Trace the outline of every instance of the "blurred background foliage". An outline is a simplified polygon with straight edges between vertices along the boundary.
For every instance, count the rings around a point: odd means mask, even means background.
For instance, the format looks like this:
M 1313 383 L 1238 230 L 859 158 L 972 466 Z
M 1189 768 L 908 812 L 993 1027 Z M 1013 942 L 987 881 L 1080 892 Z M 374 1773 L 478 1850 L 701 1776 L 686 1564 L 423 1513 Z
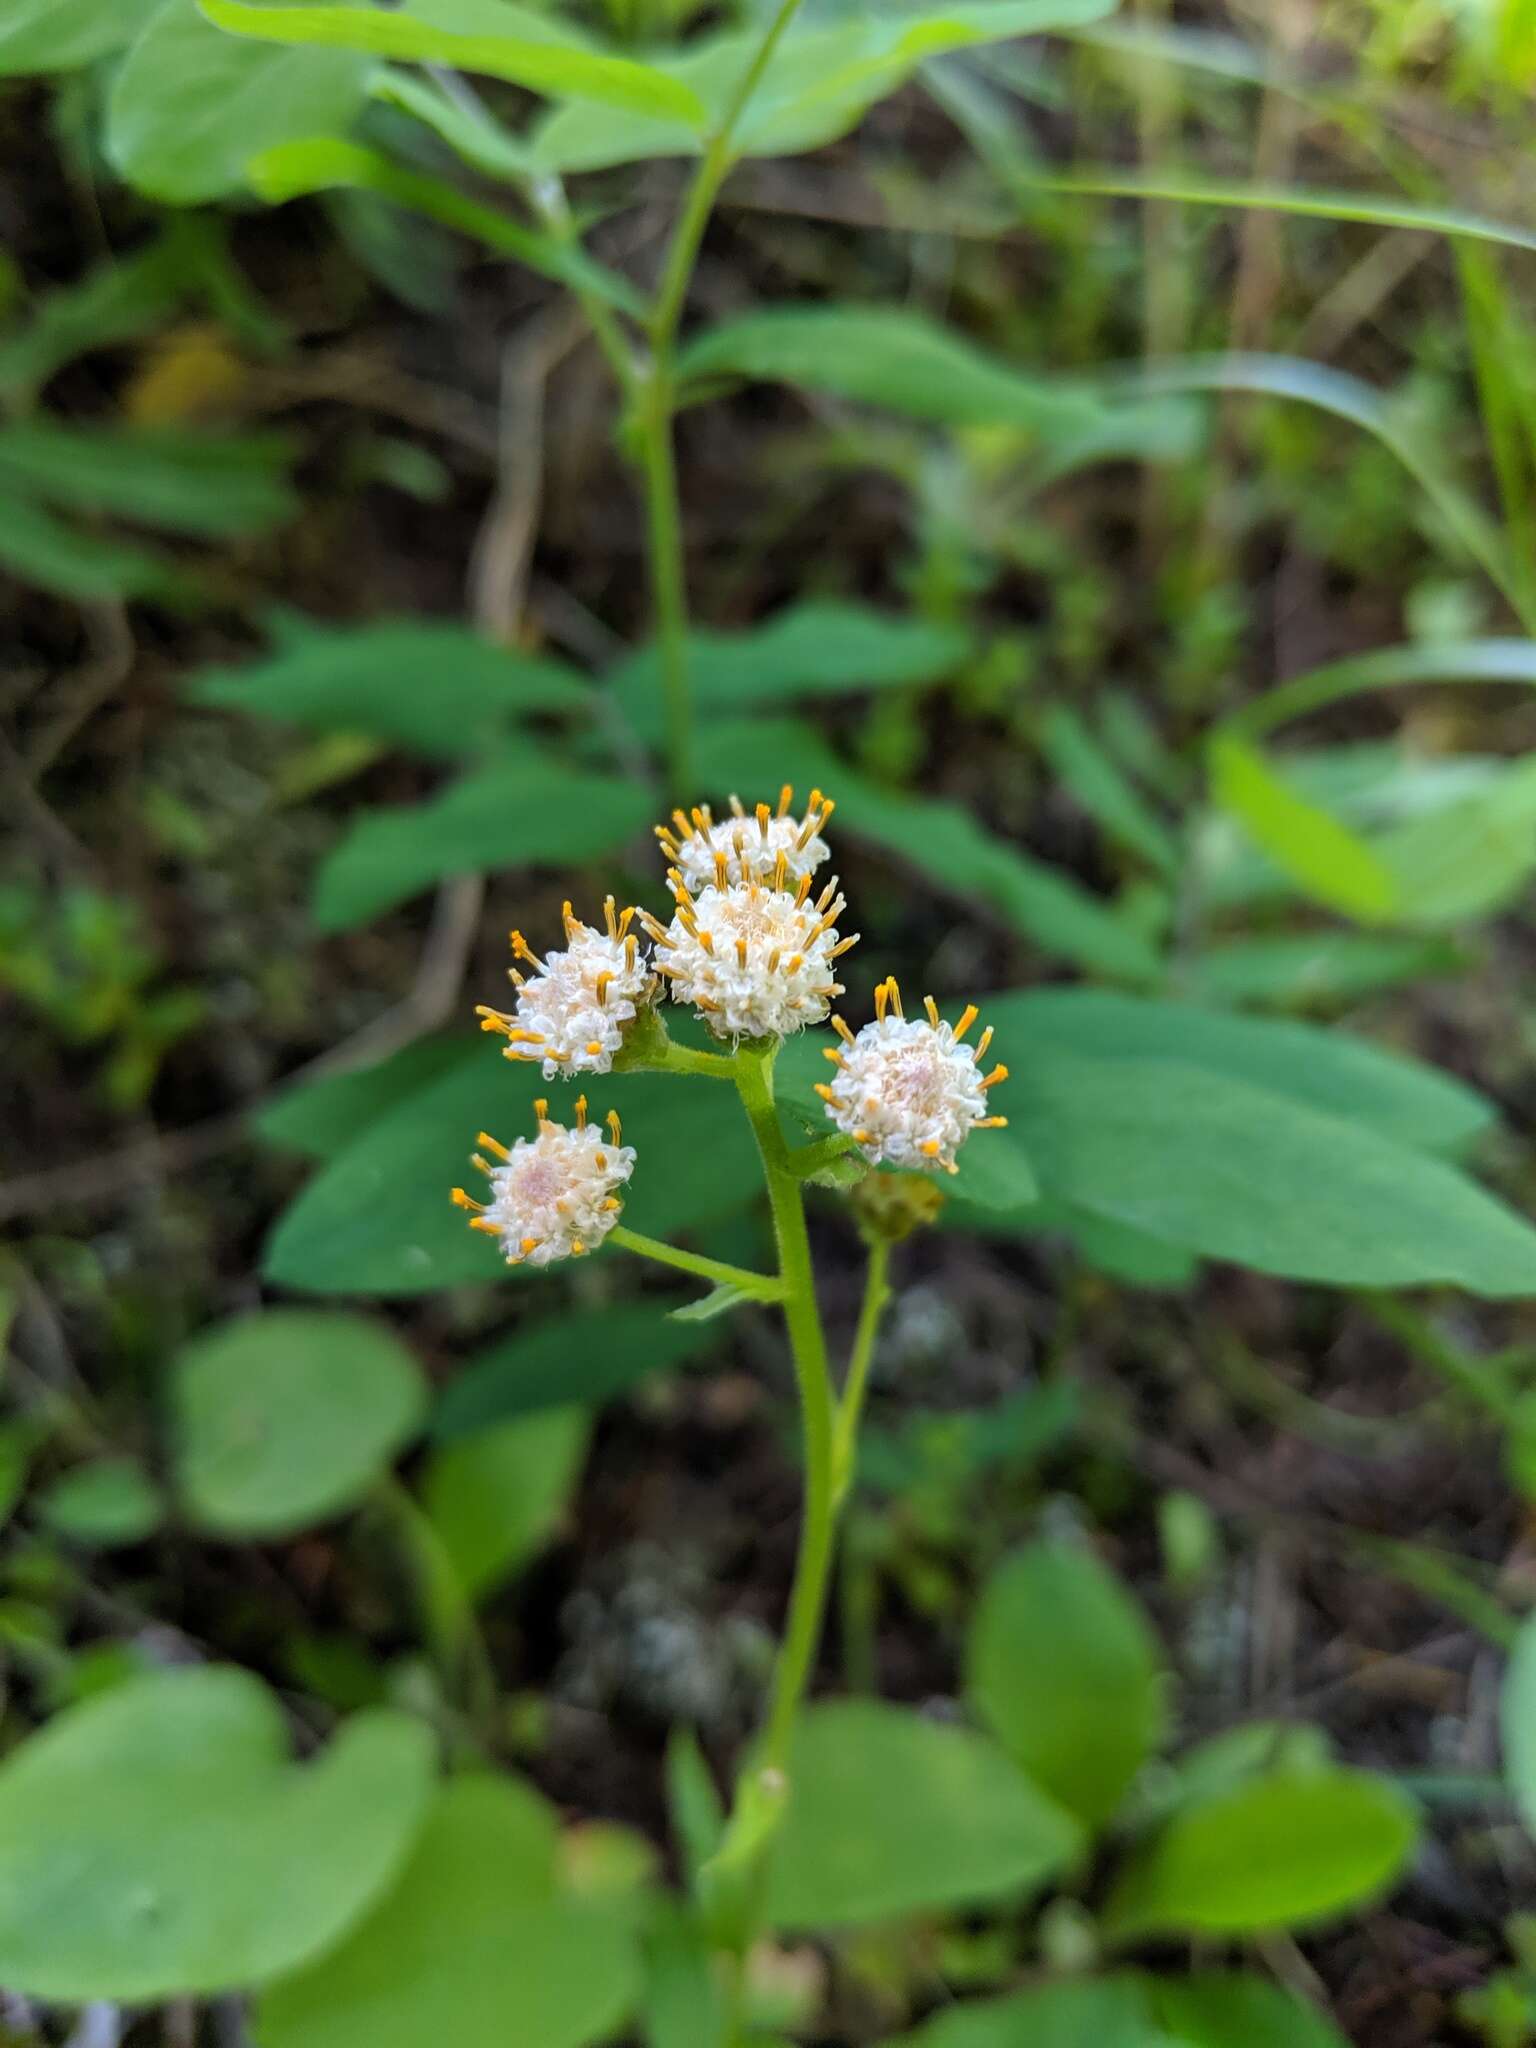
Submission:
M 839 799 L 838 857 L 863 930 L 850 1008 L 889 967 L 946 995 L 1027 989 L 988 1008 L 1023 1090 L 1007 1145 L 963 1175 L 945 1228 L 902 1254 L 820 1680 L 806 1738 L 810 1820 L 788 1846 L 750 1993 L 760 2040 L 1257 2044 L 1535 2042 L 1536 1368 L 1530 883 L 1536 870 L 1536 401 L 1531 0 L 1273 0 L 1271 5 L 813 8 L 757 103 L 705 238 L 674 362 L 697 794 L 817 781 Z M 694 1925 L 653 1910 L 660 1858 L 686 1880 L 760 1695 L 793 1550 L 796 1477 L 786 1366 L 756 1319 L 670 1320 L 685 1297 L 597 1265 L 533 1300 L 446 1209 L 465 1135 L 530 1094 L 455 1023 L 501 979 L 506 927 L 549 928 L 574 880 L 639 894 L 669 746 L 636 469 L 645 423 L 619 397 L 567 284 L 628 321 L 659 274 L 705 102 L 762 26 L 757 8 L 633 0 L 538 10 L 567 85 L 452 62 L 454 40 L 505 28 L 505 0 L 411 0 L 423 57 L 244 36 L 236 0 L 0 0 L 0 490 L 3 1090 L 0 1655 L 9 1741 L 70 1709 L 72 1796 L 141 1847 L 185 1800 L 250 1837 L 236 1893 L 207 1846 L 175 1839 L 135 1881 L 165 1908 L 154 1940 L 74 1905 L 71 1939 L 35 1956 L 16 1904 L 102 1849 L 66 1828 L 45 1770 L 0 1772 L 0 1953 L 28 1958 L 5 2038 L 63 2039 L 49 2001 L 89 2005 L 75 2040 L 356 2040 L 362 1986 L 427 1923 L 426 1959 L 369 2039 L 486 2042 L 542 1955 L 554 1987 L 526 2042 L 705 2048 Z M 635 1219 L 731 1259 L 761 1250 L 751 1152 L 686 1090 L 618 1083 L 628 1133 L 656 1168 Z M 1311 1851 L 1292 1893 L 1222 1909 L 1266 1841 L 1281 1766 L 1338 1799 L 1339 1865 Z M 817 1234 L 835 1326 L 857 1312 L 854 1235 L 828 1203 Z M 1214 1885 L 1187 1816 L 1211 1799 L 1240 1802 Z M 245 1931 L 238 1963 L 185 1931 L 210 1887 Z M 1108 1687 L 1087 1798 L 1060 1752 Z M 1243 1949 L 1261 1975 L 1190 1969 L 1169 1937 Z M 910 1833 L 884 1839 L 892 1780 L 911 1788 Z M 424 1727 L 464 1770 L 434 1791 Z M 271 1979 L 254 2019 L 215 1994 Z M 1069 1623 L 1102 1618 L 1075 1673 Z M 325 1760 L 294 1783 L 289 1734 Z M 1139 1965 L 1091 1974 L 1118 1939 Z

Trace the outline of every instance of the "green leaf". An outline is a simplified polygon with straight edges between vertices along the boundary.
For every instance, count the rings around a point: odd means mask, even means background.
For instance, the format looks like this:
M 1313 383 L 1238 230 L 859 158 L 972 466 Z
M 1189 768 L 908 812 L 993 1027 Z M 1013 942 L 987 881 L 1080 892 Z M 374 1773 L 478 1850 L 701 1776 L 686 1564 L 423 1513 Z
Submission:
M 386 12 L 335 5 L 301 6 L 246 5 L 237 0 L 197 0 L 206 18 L 234 35 L 266 38 L 278 43 L 326 47 L 427 64 L 439 64 L 510 81 L 533 92 L 706 125 L 706 111 L 695 92 L 658 67 L 617 56 L 548 15 L 501 0 L 424 0 Z M 328 124 L 316 121 L 310 130 L 317 133 Z
M 1181 860 L 1175 836 L 1071 708 L 1059 705 L 1047 712 L 1041 726 L 1041 743 L 1054 770 L 1087 812 L 1096 819 L 1110 836 L 1166 874 L 1176 874 Z
M 697 713 L 711 717 L 728 716 L 760 703 L 778 707 L 793 701 L 937 682 L 960 665 L 970 650 L 970 639 L 961 629 L 851 603 L 811 600 L 785 608 L 754 628 L 734 633 L 692 632 L 688 642 L 690 688 Z M 615 699 L 634 729 L 647 738 L 657 738 L 664 726 L 660 654 L 648 646 L 619 663 L 606 679 Z
M 1407 644 L 1341 660 L 1294 677 L 1247 703 L 1230 724 L 1251 738 L 1274 730 L 1280 725 L 1363 694 L 1431 684 L 1480 685 L 1491 683 L 1536 686 L 1536 640 L 1512 638 Z
M 1031 1787 L 996 1746 L 969 1730 L 926 1720 L 915 1713 L 870 1701 L 844 1701 L 811 1707 L 801 1716 L 792 1753 L 790 1805 L 770 1868 L 768 1910 L 773 1925 L 801 1927 L 851 1926 L 929 1909 L 958 1907 L 1035 1888 L 1074 1861 L 1084 1845 L 1081 1831 L 1069 1815 Z
M 1536 1837 L 1536 1615 L 1523 1622 L 1511 1653 L 1502 1691 L 1500 1709 L 1505 1766 L 1513 1798 L 1529 1832 Z
M 998 1998 L 953 2006 L 902 2040 L 901 2048 L 1181 2048 L 1181 2044 L 1166 2042 L 1154 2032 L 1144 1979 L 1128 1973 L 1105 1978 L 1066 1979 Z M 1247 2044 L 1234 2042 L 1228 2048 L 1247 2048 Z
M 427 2041 L 479 2048 L 581 2048 L 613 2034 L 638 1995 L 638 1966 L 632 1939 L 615 1917 L 568 1902 L 556 1890 L 554 1820 L 534 1793 L 509 1777 L 470 1776 L 443 1787 L 404 1873 L 382 1904 L 339 1948 L 263 1995 L 254 2030 L 264 2048 L 422 2048 Z
M 484 1059 L 484 1037 L 441 1032 L 418 1040 L 373 1065 L 326 1075 L 285 1090 L 253 1120 L 263 1139 L 313 1158 L 325 1158 L 364 1134 L 377 1119 L 445 1073 Z
M 434 1451 L 422 1476 L 422 1504 L 469 1598 L 478 1600 L 511 1576 L 550 1540 L 566 1508 L 584 1459 L 591 1425 L 587 1412 L 565 1405 L 497 1424 Z
M 21 580 L 63 597 L 84 600 L 141 595 L 165 585 L 170 577 L 167 565 L 152 553 L 124 542 L 70 529 L 42 507 L 15 496 L 0 499 L 0 565 Z
M 1413 1286 L 1445 1281 L 1495 1298 L 1536 1293 L 1536 1230 L 1440 1160 L 1379 1137 L 1363 1123 L 1320 1113 L 1296 1100 L 1183 1061 L 1134 1058 L 1116 1061 L 1059 1055 L 1032 1063 L 1009 1086 L 1002 1104 L 1011 1122 L 998 1141 L 1022 1146 L 1048 1199 L 1060 1200 L 1208 1256 L 1288 1277 L 1340 1285 Z
M 1456 1078 L 1341 1031 L 1293 1022 L 1242 1018 L 1184 1003 L 1159 1001 L 1103 991 L 1051 989 L 984 998 L 984 1021 L 996 1026 L 996 1052 L 1019 1074 L 1041 1054 L 1051 1052 L 1106 1059 L 1141 1058 L 1182 1061 L 1223 1077 L 1251 1083 L 1343 1119 L 1357 1119 L 1379 1135 L 1410 1146 L 1440 1152 L 1460 1152 L 1493 1125 L 1495 1113 L 1488 1101 Z
M 285 475 L 296 449 L 291 437 L 279 434 L 234 436 L 158 427 L 73 426 L 37 417 L 0 426 L 0 491 L 34 497 L 60 509 L 118 516 L 132 523 L 206 538 L 225 538 L 260 532 L 291 516 L 299 503 Z
M 1086 1547 L 1043 1541 L 1031 1545 L 1003 1564 L 987 1581 L 968 1640 L 967 1684 L 977 1712 L 1032 1781 L 1092 1828 L 1110 1821 L 1137 1772 L 1154 1755 L 1165 1731 L 1164 1672 L 1157 1642 L 1139 1605 Z
M 1396 1879 L 1413 1851 L 1418 1829 L 1414 1808 L 1389 1780 L 1361 1771 L 1334 1768 L 1275 1772 L 1181 1810 L 1145 1844 L 1132 1852 L 1112 1889 L 1103 1920 L 1107 1934 L 1122 1942 L 1156 1933 L 1231 1935 L 1257 1933 L 1310 1925 L 1378 1895 Z
M 364 102 L 370 61 L 345 50 L 295 53 L 237 41 L 209 24 L 193 0 L 164 0 L 121 64 L 110 94 L 105 138 L 107 152 L 126 181 L 152 198 L 174 204 L 191 204 L 244 190 L 246 165 L 254 155 L 277 144 L 346 129 Z
M 78 1466 L 53 1483 L 38 1501 L 39 1519 L 56 1534 L 90 1547 L 106 1549 L 137 1544 L 153 1534 L 161 1524 L 163 1507 L 158 1492 L 140 1465 L 130 1458 L 113 1457 Z
M 318 1759 L 299 1769 L 289 1762 L 287 1732 L 277 1702 L 253 1677 L 229 1667 L 175 1669 L 129 1681 L 64 1713 L 22 1744 L 0 1769 L 0 1978 L 20 1995 L 70 2003 L 101 1999 L 142 2004 L 256 1984 L 293 1969 L 331 1946 L 369 1908 L 401 1864 L 424 1814 L 433 1764 L 433 1739 L 422 1724 L 394 1712 L 370 1711 L 350 1720 Z
M 896 307 L 815 305 L 768 308 L 705 331 L 682 351 L 678 374 L 686 384 L 724 376 L 785 382 L 801 389 L 820 391 L 951 426 L 1014 425 L 1053 438 L 1097 424 L 1103 404 L 1079 386 L 1018 370 L 919 314 Z
M 452 1441 L 504 1420 L 574 1403 L 596 1404 L 627 1390 L 642 1377 L 678 1365 L 710 1346 L 714 1333 L 665 1314 L 665 1297 L 647 1296 L 643 1301 L 591 1309 L 563 1309 L 490 1345 L 473 1356 L 439 1397 L 432 1430 L 437 1439 Z
M 408 1294 L 471 1281 L 497 1282 L 507 1271 L 495 1247 L 450 1205 L 448 1190 L 469 1177 L 468 1157 L 480 1128 L 507 1139 L 532 1126 L 534 1097 L 549 1092 L 534 1066 L 506 1063 L 484 1045 L 480 1062 L 456 1067 L 385 1115 L 314 1178 L 280 1219 L 266 1249 L 265 1272 L 273 1283 L 306 1292 Z M 755 1146 L 732 1091 L 674 1075 L 607 1076 L 592 1108 L 617 1108 L 640 1160 L 626 1192 L 625 1220 L 638 1231 L 669 1238 L 712 1222 L 755 1199 L 763 1186 Z
M 223 1323 L 184 1346 L 173 1361 L 170 1394 L 174 1418 L 177 1481 L 189 1515 L 205 1532 L 230 1537 L 272 1537 L 289 1534 L 355 1505 L 419 1428 L 425 1405 L 425 1387 L 412 1357 L 385 1328 L 358 1316 L 328 1312 L 274 1308 Z
M 255 154 L 244 167 L 253 191 L 272 205 L 317 192 L 341 190 L 366 192 L 467 235 L 545 275 L 579 289 L 589 289 L 608 302 L 639 314 L 644 302 L 623 277 L 590 258 L 577 243 L 550 232 L 524 227 L 508 216 L 465 195 L 443 180 L 398 166 L 377 151 L 342 139 L 314 138 L 281 143 Z
M 1143 1979 L 1152 2012 L 1172 2048 L 1348 2048 L 1344 2037 L 1329 2019 L 1284 1988 L 1247 1973 L 1205 1971 L 1180 1979 L 1149 1977 Z
M 1493 778 L 1486 788 L 1462 801 L 1426 815 L 1407 818 L 1375 841 L 1375 852 L 1391 876 L 1401 906 L 1400 921 L 1419 927 L 1441 928 L 1459 926 L 1502 910 L 1521 894 L 1536 868 L 1536 761 L 1526 759 Z
M 960 900 L 989 906 L 1005 923 L 1048 950 L 1112 979 L 1145 982 L 1158 977 L 1159 958 L 1143 937 L 1074 879 L 991 835 L 960 806 L 883 789 L 844 765 L 811 729 L 786 720 L 715 725 L 701 734 L 698 750 L 702 777 L 722 794 L 736 787 L 744 796 L 781 777 L 807 786 L 819 785 L 838 801 L 837 828 L 877 846 Z
M 529 748 L 464 778 L 427 802 L 364 814 L 324 862 L 314 885 L 313 916 L 323 932 L 351 929 L 452 875 L 517 866 L 558 869 L 618 852 L 652 817 L 654 798 L 646 786 L 614 777 L 576 771 Z
M 943 51 L 1089 21 L 1111 11 L 1109 0 L 888 0 L 880 9 L 844 22 L 794 25 L 777 45 L 735 127 L 734 146 L 739 154 L 777 156 L 819 147 L 850 131 L 874 103 L 899 88 L 919 64 Z M 669 155 L 697 154 L 707 123 L 690 124 L 674 119 L 631 117 L 606 122 L 584 107 L 556 109 L 537 133 L 535 147 L 541 162 L 560 171 L 593 169 Z M 761 43 L 761 29 L 720 34 L 665 62 L 665 73 L 695 94 L 714 123 L 723 118 Z
M 719 1283 L 707 1293 L 669 1311 L 669 1318 L 674 1321 L 693 1323 L 710 1322 L 737 1309 L 760 1301 L 761 1297 L 731 1283 Z
M 0 76 L 61 72 L 81 68 L 129 43 L 160 0 L 8 0 L 0 21 Z
M 338 629 L 286 622 L 282 643 L 264 658 L 235 667 L 202 671 L 186 687 L 194 701 L 287 721 L 313 729 L 363 732 L 437 758 L 479 753 L 526 713 L 580 713 L 592 703 L 592 694 L 577 673 L 560 663 L 501 646 L 449 620 L 401 619 Z
M 1359 921 L 1376 922 L 1391 916 L 1398 906 L 1398 892 L 1392 871 L 1364 841 L 1328 813 L 1290 788 L 1255 748 L 1229 734 L 1217 734 L 1209 748 L 1213 796 L 1220 806 L 1239 819 L 1256 844 L 1312 898 Z
M 1203 949 L 1193 964 L 1189 977 L 1193 994 L 1208 1001 L 1302 1009 L 1331 1008 L 1350 1003 L 1361 996 L 1414 981 L 1432 981 L 1467 971 L 1470 958 L 1444 939 L 1393 936 L 1344 931 L 1321 931 L 1227 941 Z

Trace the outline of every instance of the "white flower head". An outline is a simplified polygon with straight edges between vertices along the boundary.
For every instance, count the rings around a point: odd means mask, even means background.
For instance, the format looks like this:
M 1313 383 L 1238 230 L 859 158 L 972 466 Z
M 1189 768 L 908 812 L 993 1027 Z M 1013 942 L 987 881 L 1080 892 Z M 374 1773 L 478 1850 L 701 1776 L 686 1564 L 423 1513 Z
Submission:
M 973 1129 L 1003 1126 L 1007 1118 L 990 1115 L 987 1091 L 1008 1076 L 1002 1064 L 983 1076 L 980 1068 L 993 1034 L 989 1027 L 974 1047 L 963 1042 L 978 1014 L 974 1006 L 967 1007 L 956 1027 L 941 1019 L 932 998 L 925 998 L 925 1019 L 905 1019 L 897 985 L 893 976 L 875 990 L 877 1018 L 855 1036 L 839 1018 L 833 1021 L 844 1042 L 842 1050 L 827 1050 L 838 1071 L 833 1082 L 816 1087 L 835 1126 L 852 1137 L 871 1164 L 956 1172 L 956 1151 Z
M 840 938 L 834 922 L 845 906 L 834 877 L 813 902 L 811 877 L 805 874 L 793 890 L 764 885 L 751 875 L 742 883 L 707 886 L 694 898 L 679 869 L 668 875 L 678 910 L 667 928 L 650 919 L 647 926 L 657 946 L 656 967 L 670 979 L 673 1000 L 694 1007 L 717 1038 L 785 1037 L 827 1017 L 832 1000 L 843 991 L 835 978 L 835 960 L 857 941 L 857 935 Z
M 517 1139 L 510 1151 L 483 1131 L 476 1141 L 494 1156 L 495 1164 L 477 1152 L 472 1161 L 489 1179 L 491 1199 L 482 1205 L 460 1187 L 451 1191 L 454 1205 L 472 1211 L 470 1227 L 496 1238 L 508 1264 L 543 1266 L 595 1250 L 613 1227 L 623 1207 L 616 1192 L 632 1175 L 635 1148 L 622 1145 L 619 1117 L 611 1111 L 604 1126 L 587 1123 L 585 1096 L 576 1099 L 576 1126 L 569 1128 L 548 1120 L 548 1101 L 536 1101 L 537 1136 Z
M 544 1078 L 607 1073 L 623 1044 L 625 1029 L 651 994 L 651 972 L 631 926 L 637 914 L 632 908 L 618 911 L 611 896 L 604 904 L 606 930 L 596 930 L 576 918 L 568 901 L 563 910 L 567 947 L 539 959 L 518 930 L 510 934 L 514 953 L 537 971 L 530 977 L 508 970 L 518 992 L 515 1012 L 509 1015 L 483 1005 L 478 1009 L 483 1028 L 506 1036 L 505 1056 L 513 1060 L 540 1061 Z
M 691 890 L 698 891 L 712 883 L 721 889 L 753 879 L 769 882 L 775 889 L 793 889 L 831 856 L 821 833 L 836 806 L 818 790 L 813 790 L 803 818 L 792 814 L 793 788 L 783 786 L 776 811 L 761 802 L 749 816 L 736 795 L 730 798 L 731 815 L 716 822 L 709 806 L 697 806 L 690 814 L 674 810 L 670 823 L 655 828 L 663 850 Z

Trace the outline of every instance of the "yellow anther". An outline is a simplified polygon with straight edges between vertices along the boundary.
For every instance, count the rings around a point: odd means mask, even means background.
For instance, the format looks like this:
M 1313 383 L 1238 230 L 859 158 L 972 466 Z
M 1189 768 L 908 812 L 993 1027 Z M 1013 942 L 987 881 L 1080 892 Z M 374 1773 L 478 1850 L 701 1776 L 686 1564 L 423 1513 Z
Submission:
M 476 1142 L 497 1156 L 504 1162 L 510 1160 L 511 1155 L 508 1149 L 488 1133 L 482 1131 L 477 1134 Z
M 956 1042 L 962 1041 L 979 1015 L 976 1005 L 966 1005 L 954 1029 L 954 1038 Z
M 1006 1065 L 999 1063 L 992 1071 L 981 1080 L 980 1085 L 983 1089 L 988 1089 L 1007 1079 L 1009 1071 Z
M 936 1029 L 941 1022 L 937 1004 L 930 993 L 924 997 L 924 1007 L 929 1023 Z
M 619 1114 L 615 1111 L 611 1111 L 607 1114 L 606 1122 L 612 1136 L 612 1141 L 616 1148 L 621 1144 L 622 1136 L 622 1129 Z

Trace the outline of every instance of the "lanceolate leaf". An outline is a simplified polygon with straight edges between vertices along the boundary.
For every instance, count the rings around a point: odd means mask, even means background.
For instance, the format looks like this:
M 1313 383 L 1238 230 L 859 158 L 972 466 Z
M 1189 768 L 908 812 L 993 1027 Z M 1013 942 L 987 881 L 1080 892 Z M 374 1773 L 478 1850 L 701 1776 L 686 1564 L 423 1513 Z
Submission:
M 1274 730 L 1278 726 L 1357 695 L 1428 684 L 1513 684 L 1536 688 L 1536 640 L 1509 638 L 1415 644 L 1376 650 L 1335 662 L 1286 681 L 1249 702 L 1231 721 L 1232 728 L 1252 737 Z
M 1536 1837 L 1536 1616 L 1525 1620 L 1512 1650 L 1501 1697 L 1501 1719 L 1505 1766 L 1514 1800 L 1529 1832 Z
M 298 505 L 286 473 L 297 451 L 287 435 L 235 436 L 159 428 L 105 428 L 64 424 L 36 417 L 0 426 L 0 492 L 22 491 L 60 509 L 113 515 L 134 524 L 216 539 L 260 531 L 290 515 Z
M 1399 905 L 1394 875 L 1369 845 L 1336 819 L 1291 788 L 1254 747 L 1232 735 L 1219 734 L 1211 741 L 1210 758 L 1213 794 L 1222 807 L 1240 819 L 1251 838 L 1312 898 L 1361 921 L 1376 922 L 1390 916 Z
M 618 851 L 653 815 L 653 797 L 644 785 L 569 769 L 529 751 L 465 778 L 439 796 L 419 804 L 365 814 L 325 862 L 315 884 L 314 915 L 322 930 L 348 929 L 413 896 L 444 877 L 491 868 L 534 865 L 553 869 Z
M 197 0 L 208 20 L 234 35 L 264 38 L 279 44 L 314 45 L 416 62 L 442 64 L 507 80 L 537 92 L 706 125 L 705 107 L 690 87 L 658 68 L 610 53 L 551 16 L 501 0 L 492 5 L 470 0 L 384 10 L 333 5 L 299 6 L 245 5 L 239 0 Z

